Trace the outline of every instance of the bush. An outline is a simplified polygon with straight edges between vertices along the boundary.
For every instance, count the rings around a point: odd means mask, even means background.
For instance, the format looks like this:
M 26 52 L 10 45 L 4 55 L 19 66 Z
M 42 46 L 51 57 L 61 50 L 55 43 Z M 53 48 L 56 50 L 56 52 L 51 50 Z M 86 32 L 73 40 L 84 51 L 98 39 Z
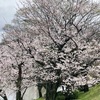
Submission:
M 76 89 L 73 93 L 73 99 L 77 99 L 78 97 L 79 91 L 77 90 Z
M 64 96 L 63 92 L 58 92 L 57 95 L 56 100 L 65 100 L 65 94 Z
M 58 92 L 57 95 L 56 100 L 73 100 L 78 98 L 78 94 L 79 92 L 77 90 L 69 94 L 67 93 Z
M 65 96 L 59 96 L 55 99 L 58 100 L 65 100 Z
M 86 85 L 80 85 L 78 88 L 79 92 L 80 91 L 88 92 L 89 90 L 88 84 L 84 84 Z
M 63 95 L 60 96 L 60 95 L 56 97 L 56 100 L 65 100 L 65 96 Z
M 70 95 L 66 94 L 66 99 L 64 100 L 71 100 L 79 98 L 78 97 L 78 91 L 76 89 L 75 91 L 69 94 Z

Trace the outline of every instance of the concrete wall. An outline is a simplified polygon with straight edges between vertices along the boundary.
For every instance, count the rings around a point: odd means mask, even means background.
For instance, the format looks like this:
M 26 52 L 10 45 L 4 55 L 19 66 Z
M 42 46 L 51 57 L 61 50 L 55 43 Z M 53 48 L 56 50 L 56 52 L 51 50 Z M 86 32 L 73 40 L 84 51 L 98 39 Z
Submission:
M 24 96 L 24 99 L 22 100 L 34 100 L 40 97 L 39 96 L 39 95 L 37 86 L 31 86 L 33 87 L 29 87 L 26 92 Z M 6 89 L 6 94 L 8 98 L 8 100 L 17 100 L 15 99 L 16 97 L 16 92 L 15 91 L 10 89 Z M 0 100 L 4 100 L 1 98 L 0 96 Z

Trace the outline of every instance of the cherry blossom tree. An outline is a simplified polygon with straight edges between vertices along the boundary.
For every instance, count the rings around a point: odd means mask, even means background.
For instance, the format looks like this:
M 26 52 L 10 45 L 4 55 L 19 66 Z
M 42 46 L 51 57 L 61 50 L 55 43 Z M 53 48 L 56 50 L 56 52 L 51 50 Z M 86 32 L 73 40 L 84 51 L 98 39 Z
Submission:
M 16 41 L 15 39 L 13 40 L 8 40 L 8 42 L 6 38 L 6 41 L 2 44 L 4 45 L 0 45 L 1 49 L 0 47 L 0 67 L 1 71 L 0 75 L 1 79 L 0 78 L 1 82 L 0 86 L 6 88 L 4 89 L 9 88 L 10 88 L 16 91 L 16 100 L 23 100 L 23 97 L 25 93 L 27 88 L 30 86 L 34 85 L 35 84 L 35 80 L 33 83 L 33 79 L 35 79 L 30 77 L 33 77 L 33 71 L 34 73 L 32 66 L 33 68 L 33 64 L 31 63 L 34 63 L 33 59 L 29 56 L 28 55 L 28 49 L 26 52 L 25 48 L 21 42 L 19 42 L 20 40 L 16 38 Z M 25 39 L 24 44 L 26 47 L 25 43 L 29 42 L 29 41 Z M 1 86 L 2 85 L 4 86 Z
M 23 26 L 21 31 L 25 31 L 33 35 L 33 37 L 38 37 L 36 38 L 40 39 L 41 46 L 40 51 L 38 47 L 37 59 L 36 57 L 35 60 L 39 67 L 40 66 L 41 66 L 37 72 L 39 73 L 37 77 L 44 82 L 48 83 L 49 89 L 47 86 L 47 93 L 53 93 L 51 94 L 47 94 L 47 100 L 54 100 L 56 96 L 51 96 L 51 99 L 49 96 L 53 94 L 55 94 L 57 88 L 61 83 L 62 82 L 66 83 L 69 82 L 72 86 L 74 79 L 74 77 L 80 77 L 85 76 L 87 75 L 90 68 L 96 60 L 99 60 L 99 44 L 96 49 L 94 45 L 92 45 L 95 40 L 95 37 L 97 33 L 99 36 L 99 30 L 98 28 L 100 23 L 99 16 L 100 18 L 99 11 L 99 5 L 93 3 L 88 0 L 59 0 L 50 0 L 52 1 L 46 0 L 33 0 L 31 1 L 27 1 L 23 3 L 24 7 L 19 10 L 16 15 L 16 17 L 14 21 Z M 53 85 L 52 87 L 52 82 L 56 82 L 58 85 L 55 89 Z
M 7 60 L 3 61 L 4 59 L 1 61 L 7 65 L 3 65 L 5 66 L 9 66 L 14 69 L 15 67 L 19 70 L 16 72 L 13 71 L 13 74 L 17 73 L 17 75 L 13 78 L 17 80 L 18 85 L 16 85 L 16 86 L 21 93 L 22 75 L 21 73 L 24 73 L 21 68 L 26 68 L 27 71 L 30 70 L 29 73 L 32 73 L 32 75 L 28 75 L 28 72 L 27 75 L 32 79 L 38 83 L 44 83 L 46 88 L 47 93 L 46 94 L 46 100 L 55 100 L 56 94 L 56 93 L 58 86 L 62 84 L 71 85 L 71 88 L 75 86 L 77 81 L 75 78 L 85 77 L 87 76 L 90 69 L 93 65 L 93 63 L 100 59 L 100 43 L 99 38 L 96 37 L 100 34 L 99 28 L 100 22 L 99 17 L 100 19 L 99 10 L 99 5 L 93 3 L 88 0 L 54 0 L 35 0 L 29 1 L 27 0 L 27 1 L 23 3 L 23 8 L 22 8 L 18 11 L 17 12 L 13 21 L 13 25 L 7 28 L 7 26 L 5 29 L 8 34 L 9 39 L 11 39 L 10 43 L 6 44 L 4 49 L 7 54 L 5 54 L 7 59 Z M 7 62 L 7 61 L 12 63 L 7 64 Z M 34 82 L 30 82 L 28 83 L 32 83 Z M 22 99 L 18 99 L 16 100 L 20 100 Z M 8 30 L 11 29 L 10 31 Z M 9 69 L 11 72 L 10 68 Z

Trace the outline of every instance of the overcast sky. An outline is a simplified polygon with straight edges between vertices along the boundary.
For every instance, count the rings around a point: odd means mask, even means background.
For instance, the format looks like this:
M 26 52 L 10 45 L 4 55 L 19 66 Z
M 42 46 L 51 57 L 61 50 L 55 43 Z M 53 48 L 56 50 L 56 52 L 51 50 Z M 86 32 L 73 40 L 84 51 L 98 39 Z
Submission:
M 13 18 L 14 15 L 16 11 L 17 6 L 16 2 L 19 0 L 0 0 L 0 33 L 2 31 L 2 27 L 7 23 L 10 23 Z
M 16 14 L 17 5 L 19 2 L 19 0 L 0 0 L 0 38 L 1 40 L 1 35 L 3 30 L 1 29 L 3 28 L 5 24 L 10 23 L 11 23 L 12 18 L 13 19 L 15 12 Z M 20 0 L 20 1 L 21 1 L 22 0 Z

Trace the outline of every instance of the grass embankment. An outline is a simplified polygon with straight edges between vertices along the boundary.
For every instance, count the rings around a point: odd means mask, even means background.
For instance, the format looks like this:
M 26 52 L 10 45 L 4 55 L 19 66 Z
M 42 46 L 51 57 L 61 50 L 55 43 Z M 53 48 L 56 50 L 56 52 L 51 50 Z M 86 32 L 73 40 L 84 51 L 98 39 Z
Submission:
M 100 100 L 100 83 L 99 85 L 95 85 L 95 86 L 90 88 L 88 92 L 84 93 L 85 92 L 79 92 L 78 94 L 78 98 L 80 98 L 75 100 Z M 39 100 L 45 100 L 42 98 L 38 98 L 40 99 L 36 99 Z
M 36 99 L 39 100 L 44 100 L 44 98 L 38 98 L 40 99 Z
M 93 86 L 95 87 L 91 87 L 89 91 L 85 93 L 84 92 L 80 92 L 79 95 L 79 99 L 77 100 L 100 100 L 100 84 L 98 85 Z

